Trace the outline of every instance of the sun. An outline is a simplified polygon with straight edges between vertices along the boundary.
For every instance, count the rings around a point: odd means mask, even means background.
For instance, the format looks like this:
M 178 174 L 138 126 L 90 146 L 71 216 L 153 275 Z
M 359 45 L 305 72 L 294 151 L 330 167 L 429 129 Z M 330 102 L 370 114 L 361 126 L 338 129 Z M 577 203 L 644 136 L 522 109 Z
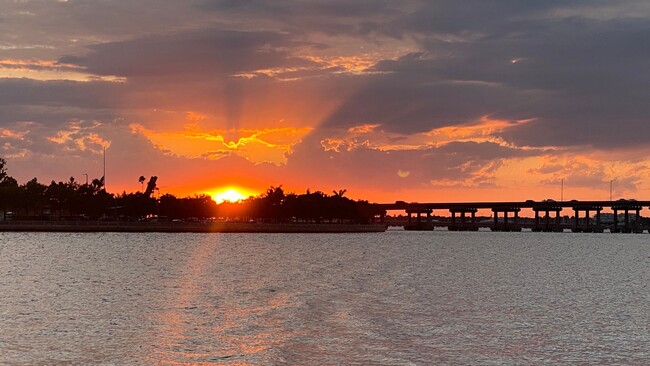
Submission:
M 245 199 L 249 197 L 243 189 L 235 187 L 225 187 L 208 193 L 211 197 L 216 203 L 221 203 L 225 201 L 233 202 L 237 202 Z

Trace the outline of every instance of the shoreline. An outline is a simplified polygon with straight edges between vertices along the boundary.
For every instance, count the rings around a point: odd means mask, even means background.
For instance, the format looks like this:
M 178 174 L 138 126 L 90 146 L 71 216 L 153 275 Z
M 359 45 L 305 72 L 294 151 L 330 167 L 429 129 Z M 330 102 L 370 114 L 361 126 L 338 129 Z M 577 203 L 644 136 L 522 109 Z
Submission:
M 40 221 L 36 222 L 30 221 L 12 221 L 10 222 L 0 222 L 0 232 L 122 232 L 145 233 L 150 232 L 173 233 L 356 233 L 383 232 L 387 230 L 387 225 L 375 224 L 336 224 L 322 223 L 318 224 L 312 223 L 243 223 L 221 222 L 202 223 L 170 222 L 161 223 L 135 222 L 116 222 L 108 221 L 104 222 L 86 221 Z

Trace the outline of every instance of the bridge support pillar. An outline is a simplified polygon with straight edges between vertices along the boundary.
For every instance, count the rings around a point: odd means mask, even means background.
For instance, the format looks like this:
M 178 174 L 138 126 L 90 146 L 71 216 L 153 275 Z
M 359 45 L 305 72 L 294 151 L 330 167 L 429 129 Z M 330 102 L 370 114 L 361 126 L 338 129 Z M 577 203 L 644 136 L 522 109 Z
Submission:
M 521 231 L 521 227 L 519 224 L 519 213 L 521 209 L 518 207 L 496 207 L 491 209 L 494 215 L 494 225 L 492 228 L 493 231 Z M 511 225 L 508 218 L 508 215 L 511 211 L 513 214 L 513 222 Z M 503 213 L 503 223 L 499 223 L 499 212 Z
M 448 228 L 451 231 L 477 231 L 478 227 L 476 224 L 476 215 L 477 209 L 472 207 L 451 207 L 450 210 L 451 218 L 451 222 Z M 468 223 L 467 213 L 470 213 L 471 217 Z M 459 215 L 459 221 L 456 220 L 456 216 L 457 212 Z
M 545 224 L 544 231 L 549 231 L 550 225 L 550 212 L 547 208 L 547 210 L 545 210 Z
M 644 231 L 641 225 L 640 210 L 643 208 L 634 200 L 618 200 L 616 205 L 612 206 L 612 209 L 614 213 L 614 222 L 611 230 L 612 232 L 633 233 L 640 233 Z M 617 213 L 622 210 L 624 214 L 624 221 L 622 227 L 618 227 L 618 217 Z M 630 221 L 630 211 L 634 211 L 635 215 L 634 221 Z
M 415 206 L 416 207 L 408 208 L 406 211 L 408 215 L 408 223 L 404 226 L 405 230 L 415 230 L 419 231 L 426 230 L 433 230 L 433 225 L 431 221 L 431 215 L 432 209 L 422 208 Z M 416 215 L 414 223 L 412 216 L 414 214 Z M 426 218 L 424 221 L 422 214 L 426 214 Z
M 571 231 L 575 232 L 603 232 L 604 228 L 600 222 L 600 213 L 602 209 L 602 206 L 595 206 L 586 205 L 580 206 L 573 207 L 575 214 L 575 224 Z M 596 224 L 592 226 L 590 215 L 592 211 L 596 211 Z M 585 212 L 585 216 L 583 224 L 581 226 L 579 213 L 583 211 Z
M 560 215 L 561 207 L 553 206 L 549 203 L 545 202 L 536 205 L 532 207 L 535 213 L 535 222 L 532 230 L 538 232 L 544 232 L 561 231 Z M 550 213 L 553 211 L 557 214 L 554 222 L 552 222 Z M 543 222 L 541 217 L 540 212 L 544 213 Z

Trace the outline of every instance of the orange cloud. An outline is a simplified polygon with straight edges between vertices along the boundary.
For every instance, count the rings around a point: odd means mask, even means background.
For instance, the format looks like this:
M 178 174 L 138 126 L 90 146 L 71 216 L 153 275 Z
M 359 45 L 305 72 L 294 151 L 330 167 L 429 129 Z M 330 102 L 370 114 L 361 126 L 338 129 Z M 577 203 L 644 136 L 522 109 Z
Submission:
M 232 76 L 247 79 L 251 79 L 262 76 L 274 78 L 283 81 L 293 81 L 301 79 L 330 73 L 339 74 L 357 74 L 380 73 L 372 68 L 379 61 L 386 59 L 386 54 L 375 53 L 373 54 L 368 54 L 344 56 L 339 55 L 335 56 L 319 56 L 310 54 L 299 56 L 303 59 L 311 62 L 313 66 L 295 67 L 277 67 L 273 68 L 252 70 L 235 74 Z
M 362 55 L 346 56 L 320 57 L 311 55 L 304 57 L 323 66 L 321 67 L 327 69 L 333 68 L 343 70 L 338 73 L 344 72 L 345 73 L 358 74 L 366 72 L 371 67 L 382 58 L 377 55 Z
M 298 77 L 290 77 L 288 76 L 301 71 L 314 70 L 318 70 L 313 68 L 283 67 L 279 67 L 277 68 L 261 69 L 240 73 L 235 74 L 232 76 L 246 79 L 250 79 L 261 76 L 273 77 L 283 81 L 289 81 L 301 79 Z
M 475 123 L 457 126 L 444 127 L 431 130 L 426 135 L 432 138 L 433 141 L 439 144 L 443 144 L 451 141 L 476 142 L 493 142 L 505 146 L 513 146 L 501 138 L 497 134 L 511 128 L 535 121 L 535 119 L 531 119 L 512 121 L 492 119 L 487 116 L 483 116 Z
M 82 82 L 95 81 L 120 82 L 125 82 L 125 78 L 114 76 L 101 76 L 88 73 L 82 67 L 72 64 L 60 63 L 56 61 L 48 60 L 30 59 L 26 60 L 22 59 L 0 59 L 0 78 L 27 78 L 44 81 L 51 80 L 69 80 Z
M 510 194 L 529 195 L 531 191 L 536 194 L 527 198 L 534 199 L 552 198 L 559 200 L 562 192 L 565 200 L 574 199 L 596 199 L 609 200 L 610 181 L 614 181 L 612 194 L 614 198 L 638 196 L 648 189 L 646 183 L 650 178 L 650 162 L 643 160 L 636 161 L 624 160 L 619 160 L 602 152 L 595 151 L 590 153 L 567 152 L 555 155 L 546 154 L 538 156 L 502 160 L 502 164 L 495 172 L 495 181 L 498 186 L 506 188 L 526 187 L 526 190 L 513 190 Z
M 419 150 L 435 147 L 439 147 L 452 142 L 474 142 L 478 143 L 489 142 L 508 147 L 528 150 L 530 147 L 518 147 L 500 137 L 498 134 L 510 128 L 535 121 L 531 119 L 515 121 L 496 120 L 485 116 L 474 123 L 458 126 L 437 128 L 426 132 L 406 135 L 379 130 L 380 124 L 363 124 L 349 128 L 344 136 L 326 138 L 321 141 L 321 145 L 325 151 L 331 151 L 340 152 L 343 147 L 349 151 L 361 146 L 365 146 L 380 151 Z
M 24 139 L 24 137 L 30 132 L 28 131 L 16 131 L 8 129 L 0 129 L 0 138 L 4 138 L 20 140 Z
M 348 133 L 353 133 L 364 134 L 372 132 L 378 127 L 381 126 L 378 124 L 364 124 L 366 125 L 355 126 L 348 129 Z
M 234 155 L 243 157 L 254 163 L 270 163 L 278 165 L 284 164 L 288 155 L 293 152 L 293 146 L 301 142 L 303 137 L 313 129 L 309 128 L 295 128 L 289 127 L 277 128 L 255 129 L 205 130 L 195 124 L 186 124 L 183 131 L 158 132 L 150 130 L 139 124 L 130 124 L 132 133 L 144 136 L 158 148 L 170 154 L 191 158 L 219 159 L 225 156 Z
M 76 65 L 70 64 L 60 63 L 56 61 L 48 60 L 43 60 L 33 59 L 29 60 L 13 59 L 0 59 L 0 68 L 4 68 L 23 69 L 27 68 L 34 69 L 34 68 L 41 69 L 81 69 L 81 67 Z
M 205 115 L 190 111 L 186 113 L 186 118 L 188 121 L 199 122 L 207 118 L 207 116 Z
M 49 141 L 63 146 L 64 151 L 87 151 L 96 154 L 101 154 L 105 148 L 110 147 L 111 143 L 110 141 L 104 139 L 94 132 L 91 131 L 101 125 L 97 122 L 92 123 L 87 126 L 83 125 L 83 121 L 73 121 L 68 123 L 68 129 L 57 131 L 54 136 L 47 137 L 48 142 Z

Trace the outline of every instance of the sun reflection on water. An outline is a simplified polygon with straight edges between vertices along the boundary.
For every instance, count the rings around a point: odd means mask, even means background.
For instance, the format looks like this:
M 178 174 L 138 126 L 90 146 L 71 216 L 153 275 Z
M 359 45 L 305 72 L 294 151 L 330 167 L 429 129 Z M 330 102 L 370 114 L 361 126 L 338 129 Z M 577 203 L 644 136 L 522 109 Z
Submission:
M 253 281 L 244 281 L 240 283 L 219 282 L 219 268 L 213 264 L 218 260 L 215 250 L 217 243 L 206 240 L 194 248 L 185 261 L 185 270 L 182 276 L 171 279 L 170 283 L 166 286 L 169 298 L 167 306 L 160 309 L 153 321 L 156 333 L 155 344 L 144 358 L 147 363 L 166 365 L 211 365 L 215 364 L 240 365 L 249 365 L 263 363 L 270 358 L 292 333 L 284 327 L 285 312 L 291 308 L 291 297 L 287 294 L 261 286 Z

